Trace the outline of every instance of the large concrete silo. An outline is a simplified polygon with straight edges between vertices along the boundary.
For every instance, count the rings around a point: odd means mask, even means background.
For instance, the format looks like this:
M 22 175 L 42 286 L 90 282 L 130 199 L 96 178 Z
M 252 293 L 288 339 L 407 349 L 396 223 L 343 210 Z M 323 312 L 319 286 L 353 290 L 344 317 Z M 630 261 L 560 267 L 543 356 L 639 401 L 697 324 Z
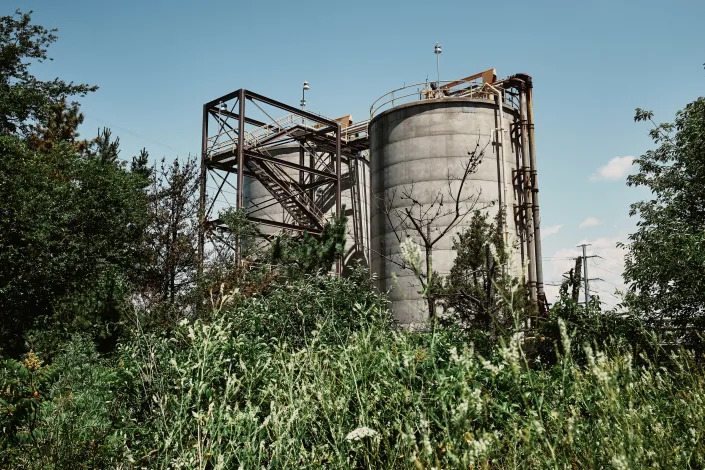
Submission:
M 420 292 L 421 286 L 412 272 L 399 266 L 400 252 L 400 234 L 389 214 L 390 209 L 398 213 L 413 205 L 410 199 L 399 197 L 403 192 L 411 192 L 417 205 L 429 206 L 440 192 L 453 192 L 459 183 L 453 180 L 460 176 L 471 151 L 484 149 L 484 156 L 475 173 L 471 174 L 464 190 L 477 195 L 477 206 L 494 215 L 502 205 L 506 208 L 505 236 L 511 251 L 510 267 L 512 274 L 521 277 L 528 260 L 529 242 L 534 235 L 526 236 L 521 219 L 515 216 L 524 208 L 522 186 L 514 183 L 526 163 L 522 161 L 522 113 L 519 108 L 492 94 L 479 94 L 474 97 L 440 96 L 434 99 L 420 99 L 395 106 L 374 116 L 369 125 L 372 199 L 371 208 L 371 270 L 377 274 L 380 290 L 388 291 L 392 311 L 401 324 L 415 326 L 426 322 L 428 310 Z M 433 269 L 443 276 L 450 271 L 456 256 L 452 246 L 454 236 L 469 225 L 469 216 L 440 240 L 433 250 Z M 449 216 L 434 221 L 433 229 L 440 232 L 448 225 Z

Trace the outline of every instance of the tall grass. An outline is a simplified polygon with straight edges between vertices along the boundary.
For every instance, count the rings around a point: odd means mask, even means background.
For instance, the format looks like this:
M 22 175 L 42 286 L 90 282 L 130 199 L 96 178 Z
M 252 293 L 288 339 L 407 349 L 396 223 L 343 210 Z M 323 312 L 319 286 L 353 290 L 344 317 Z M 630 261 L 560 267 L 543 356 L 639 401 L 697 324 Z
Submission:
M 4 435 L 0 447 L 0 468 L 172 468 L 195 469 L 328 468 L 464 468 L 705 468 L 705 417 L 703 372 L 690 353 L 683 351 L 655 359 L 644 355 L 634 358 L 626 347 L 601 350 L 585 345 L 577 362 L 571 355 L 571 336 L 562 327 L 558 358 L 551 366 L 529 361 L 519 340 L 510 338 L 487 354 L 476 352 L 460 333 L 443 328 L 430 335 L 392 329 L 382 303 L 346 280 L 321 279 L 284 285 L 278 295 L 216 303 L 213 320 L 184 322 L 164 336 L 140 334 L 123 346 L 110 364 L 77 339 L 49 368 L 31 360 L 4 367 L 0 395 L 0 417 L 8 424 L 25 393 L 34 397 L 31 420 L 13 424 L 13 440 Z M 38 379 L 28 385 L 27 377 Z
M 150 455 L 150 465 L 165 468 L 555 468 L 703 468 L 705 464 L 705 429 L 703 375 L 686 351 L 671 356 L 665 366 L 618 351 L 586 351 L 587 364 L 578 366 L 568 355 L 549 368 L 529 368 L 521 346 L 514 340 L 486 359 L 460 343 L 452 332 L 440 331 L 433 336 L 393 331 L 370 322 L 337 346 L 322 342 L 314 330 L 304 347 L 295 348 L 285 344 L 249 344 L 250 338 L 237 334 L 237 326 L 225 318 L 210 324 L 183 325 L 178 337 L 187 346 L 160 365 L 172 379 L 171 386 L 153 397 L 158 415 L 153 428 L 153 448 L 144 454 Z

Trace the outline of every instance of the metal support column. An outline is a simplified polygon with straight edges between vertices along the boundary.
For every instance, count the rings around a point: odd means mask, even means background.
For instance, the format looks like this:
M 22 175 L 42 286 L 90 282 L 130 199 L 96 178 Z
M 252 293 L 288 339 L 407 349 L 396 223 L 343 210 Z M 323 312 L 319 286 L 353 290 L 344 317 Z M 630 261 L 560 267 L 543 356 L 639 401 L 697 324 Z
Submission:
M 236 210 L 243 210 L 243 195 L 244 173 L 245 141 L 245 107 L 246 93 L 245 89 L 240 89 L 239 94 L 239 111 L 238 130 L 237 159 Z M 236 262 L 239 267 L 241 261 L 241 241 L 238 236 L 236 243 Z
M 202 277 L 205 253 L 204 254 L 206 223 L 206 207 L 207 161 L 208 118 L 208 109 L 205 104 L 203 107 L 202 126 L 201 163 L 199 178 L 199 218 L 198 235 L 197 268 L 197 276 L 199 279 Z
M 305 165 L 305 154 L 303 146 L 299 146 L 299 165 L 302 167 L 306 166 Z M 303 169 L 299 169 L 299 185 L 303 186 L 304 185 L 304 181 L 305 173 Z
M 341 154 L 341 125 L 338 121 L 336 128 L 336 153 L 335 157 L 336 161 L 336 198 L 335 202 L 336 206 L 336 216 L 338 219 L 341 215 L 341 203 L 342 205 L 341 196 L 342 183 Z M 342 275 L 343 262 L 342 255 L 338 255 L 336 270 L 339 277 Z

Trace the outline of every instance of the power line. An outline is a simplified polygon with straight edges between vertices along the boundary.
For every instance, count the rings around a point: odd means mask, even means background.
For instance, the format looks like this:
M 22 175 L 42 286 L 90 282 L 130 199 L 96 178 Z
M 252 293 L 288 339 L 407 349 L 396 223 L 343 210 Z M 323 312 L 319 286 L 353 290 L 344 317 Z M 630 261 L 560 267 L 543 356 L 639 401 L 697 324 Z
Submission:
M 600 290 L 591 289 L 591 293 L 592 292 L 600 294 L 608 295 L 618 300 L 621 300 L 621 298 L 616 295 L 609 292 L 605 290 L 600 291 Z
M 594 262 L 594 267 L 615 275 L 622 277 L 622 274 L 612 271 L 601 266 L 595 263 Z
M 595 255 L 595 257 L 600 258 L 600 259 L 609 263 L 611 263 L 621 268 L 624 266 L 615 261 L 613 261 L 600 255 Z
M 599 279 L 593 278 L 593 280 L 595 280 L 605 282 L 612 285 L 617 288 L 620 289 L 624 288 L 624 286 L 617 285 L 617 284 L 607 280 L 603 279 Z

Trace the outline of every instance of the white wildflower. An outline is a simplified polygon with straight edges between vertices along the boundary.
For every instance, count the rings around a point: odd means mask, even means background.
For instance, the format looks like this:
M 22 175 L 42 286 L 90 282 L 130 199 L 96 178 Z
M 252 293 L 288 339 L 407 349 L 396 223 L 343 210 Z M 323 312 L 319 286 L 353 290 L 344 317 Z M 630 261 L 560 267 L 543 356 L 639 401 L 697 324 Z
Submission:
M 475 406 L 475 410 L 479 415 L 482 411 L 483 404 L 481 394 L 481 389 L 477 388 L 475 388 L 471 393 L 472 398 L 473 397 Z
M 532 420 L 532 426 L 534 429 L 536 433 L 540 435 L 544 433 L 544 427 L 542 423 L 538 420 Z
M 455 346 L 452 346 L 450 350 L 450 358 L 452 362 L 457 363 L 459 362 L 460 358 L 459 358 L 457 350 Z
M 492 373 L 492 375 L 497 375 L 504 368 L 503 364 L 495 365 L 493 364 L 489 361 L 485 359 L 481 359 L 481 364 L 482 362 L 483 367 Z
M 613 467 L 617 470 L 629 470 L 629 467 L 628 462 L 625 456 L 623 455 L 617 455 L 613 457 L 611 462 Z
M 401 253 L 405 261 L 410 264 L 413 270 L 417 272 L 420 268 L 421 251 L 419 246 L 416 243 L 411 237 L 407 237 L 405 241 L 400 244 Z
M 571 341 L 570 337 L 567 332 L 567 328 L 563 319 L 558 319 L 559 331 L 560 331 L 561 339 L 563 350 L 567 355 L 571 349 Z
M 345 440 L 352 441 L 358 441 L 363 439 L 367 437 L 373 437 L 377 435 L 377 431 L 365 426 L 363 426 L 355 429 L 348 433 Z
M 456 409 L 456 413 L 459 415 L 463 415 L 467 413 L 469 407 L 469 403 L 467 401 L 463 401 L 458 405 Z
M 501 347 L 499 350 L 500 355 L 506 363 L 516 370 L 519 366 L 520 354 L 519 346 L 516 338 L 512 338 L 508 346 L 506 347 Z
M 469 445 L 471 454 L 474 459 L 480 458 L 482 456 L 487 454 L 491 444 L 492 444 L 492 434 L 487 434 L 478 439 L 471 439 L 466 434 L 466 441 Z
M 656 436 L 660 437 L 664 435 L 664 429 L 660 422 L 656 421 L 653 425 L 652 423 L 652 430 Z

